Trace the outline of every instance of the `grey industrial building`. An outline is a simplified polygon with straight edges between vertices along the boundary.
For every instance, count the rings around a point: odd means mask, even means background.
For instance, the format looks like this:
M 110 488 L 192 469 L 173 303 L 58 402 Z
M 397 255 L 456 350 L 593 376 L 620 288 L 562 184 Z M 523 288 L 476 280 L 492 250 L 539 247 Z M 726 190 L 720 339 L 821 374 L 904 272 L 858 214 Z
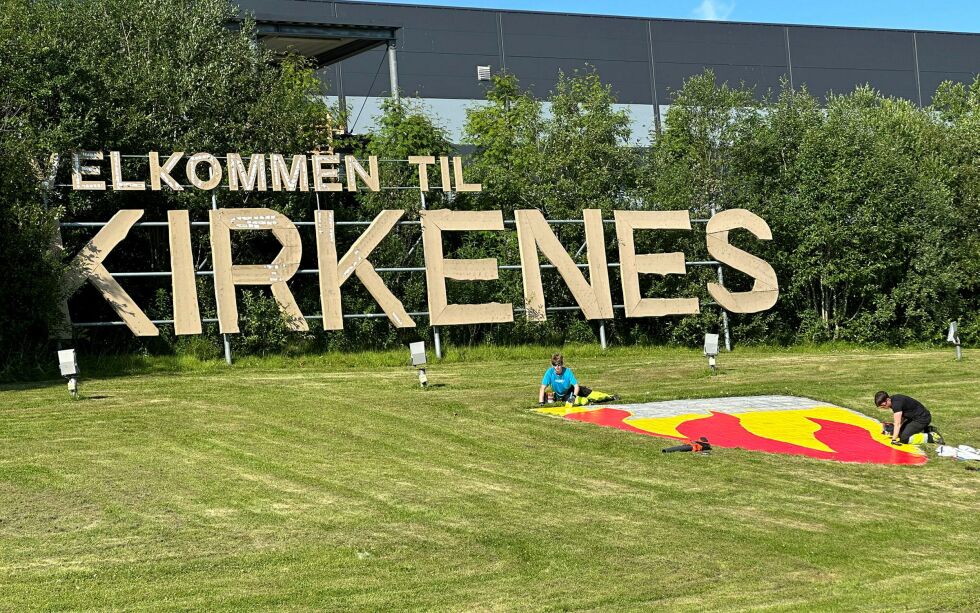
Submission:
M 905 98 L 922 105 L 929 104 L 938 85 L 945 80 L 970 82 L 980 70 L 980 34 L 723 22 L 436 7 L 361 2 L 281 0 L 240 0 L 242 11 L 255 17 L 264 44 L 295 49 L 317 59 L 331 95 L 344 100 L 351 113 L 351 131 L 368 131 L 382 98 L 390 95 L 393 82 L 404 95 L 421 98 L 458 140 L 467 107 L 482 101 L 487 83 L 478 78 L 478 67 L 489 67 L 491 74 L 505 70 L 516 75 L 522 84 L 543 99 L 554 86 L 559 73 L 593 66 L 603 81 L 611 85 L 620 103 L 632 111 L 635 139 L 642 143 L 685 78 L 711 67 L 720 80 L 754 85 L 759 93 L 778 88 L 782 77 L 819 95 L 832 91 L 844 93 L 865 82 L 886 94 Z

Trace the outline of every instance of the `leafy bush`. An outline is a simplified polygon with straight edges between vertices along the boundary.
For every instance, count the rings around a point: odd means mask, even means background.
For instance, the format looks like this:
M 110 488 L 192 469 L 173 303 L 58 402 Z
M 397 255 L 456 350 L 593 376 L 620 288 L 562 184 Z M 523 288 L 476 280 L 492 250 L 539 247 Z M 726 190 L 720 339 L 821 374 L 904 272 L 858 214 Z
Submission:
M 240 334 L 232 335 L 234 351 L 250 355 L 268 355 L 272 353 L 286 353 L 290 354 L 301 353 L 309 339 L 309 334 L 293 331 L 290 326 L 294 323 L 288 315 L 284 313 L 275 299 L 271 296 L 256 290 L 246 290 L 241 293 L 239 304 L 239 320 Z

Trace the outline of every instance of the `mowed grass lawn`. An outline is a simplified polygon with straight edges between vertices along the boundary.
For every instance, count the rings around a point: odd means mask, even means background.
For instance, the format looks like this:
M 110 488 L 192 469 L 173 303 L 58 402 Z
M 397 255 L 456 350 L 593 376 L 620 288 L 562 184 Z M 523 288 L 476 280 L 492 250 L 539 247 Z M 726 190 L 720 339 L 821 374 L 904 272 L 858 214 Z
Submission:
M 84 379 L 82 401 L 70 402 L 62 382 L 0 387 L 0 609 L 242 609 L 630 610 L 665 607 L 675 610 L 979 610 L 980 606 L 980 475 L 951 460 L 934 458 L 921 467 L 858 465 L 724 449 L 707 456 L 659 453 L 670 441 L 531 413 L 549 348 L 481 349 L 455 354 L 428 369 L 432 387 L 422 392 L 401 353 L 246 361 L 229 369 L 221 363 L 150 362 L 147 373 Z M 877 415 L 870 402 L 877 388 L 913 395 L 929 406 L 948 441 L 980 445 L 980 351 L 967 351 L 962 362 L 952 360 L 952 351 L 792 350 L 742 349 L 720 357 L 721 372 L 710 377 L 702 355 L 687 350 L 568 348 L 566 358 L 582 382 L 632 401 L 772 393 L 808 396 Z

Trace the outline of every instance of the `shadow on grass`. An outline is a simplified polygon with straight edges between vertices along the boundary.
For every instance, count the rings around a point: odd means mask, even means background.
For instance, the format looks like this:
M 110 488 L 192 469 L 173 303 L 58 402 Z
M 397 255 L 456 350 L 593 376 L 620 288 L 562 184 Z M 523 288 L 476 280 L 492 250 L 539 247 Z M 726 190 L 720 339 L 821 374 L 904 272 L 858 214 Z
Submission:
M 12 383 L 4 383 L 0 384 L 0 391 L 23 391 L 44 389 L 66 385 L 66 381 L 55 379 L 49 380 Z

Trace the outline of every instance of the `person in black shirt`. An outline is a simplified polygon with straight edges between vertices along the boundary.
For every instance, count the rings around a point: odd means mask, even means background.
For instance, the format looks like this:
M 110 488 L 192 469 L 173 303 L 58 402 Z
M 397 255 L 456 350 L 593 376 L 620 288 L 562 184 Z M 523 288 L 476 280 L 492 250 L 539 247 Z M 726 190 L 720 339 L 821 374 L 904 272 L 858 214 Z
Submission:
M 875 394 L 874 400 L 875 405 L 883 410 L 889 410 L 893 412 L 894 422 L 894 428 L 892 434 L 892 442 L 908 443 L 911 436 L 926 430 L 931 422 L 931 414 L 922 403 L 908 396 L 897 394 L 891 396 L 886 392 L 880 391 Z

